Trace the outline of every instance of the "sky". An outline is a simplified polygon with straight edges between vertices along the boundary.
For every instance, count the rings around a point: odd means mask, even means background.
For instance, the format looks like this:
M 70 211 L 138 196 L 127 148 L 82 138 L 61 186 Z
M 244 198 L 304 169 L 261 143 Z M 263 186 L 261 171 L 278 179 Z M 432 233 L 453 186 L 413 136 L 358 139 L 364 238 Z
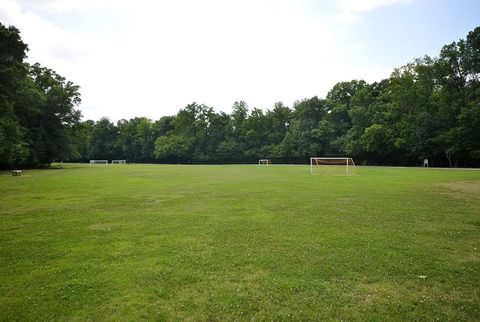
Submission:
M 360 79 L 372 82 L 388 77 L 393 69 L 424 55 L 436 56 L 444 45 L 465 37 L 469 31 L 480 25 L 480 1 L 438 0 L 151 0 L 0 0 L 0 23 L 20 28 L 22 39 L 29 45 L 28 62 L 37 62 L 52 69 L 80 87 L 82 102 L 79 106 L 84 119 L 97 119 L 108 116 L 113 121 L 140 116 L 145 116 L 155 120 L 163 116 L 175 114 L 189 103 L 195 102 L 211 106 L 217 111 L 230 112 L 234 101 L 245 100 L 249 107 L 271 109 L 274 103 L 280 101 L 290 107 L 297 100 L 317 96 L 323 98 L 336 82 Z

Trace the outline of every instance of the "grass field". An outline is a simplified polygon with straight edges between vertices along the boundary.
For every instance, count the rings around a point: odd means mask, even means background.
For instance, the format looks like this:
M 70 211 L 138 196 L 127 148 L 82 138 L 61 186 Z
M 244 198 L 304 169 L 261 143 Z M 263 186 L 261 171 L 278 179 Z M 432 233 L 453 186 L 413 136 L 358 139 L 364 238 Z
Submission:
M 480 320 L 480 171 L 361 167 L 355 176 L 310 176 L 308 166 L 278 166 L 228 165 L 210 166 L 142 165 L 94 166 L 68 165 L 58 170 L 26 170 L 21 177 L 12 177 L 8 172 L 0 172 L 0 321 L 55 320 L 67 321 L 102 320 L 120 321 L 157 320 L 379 320 Z

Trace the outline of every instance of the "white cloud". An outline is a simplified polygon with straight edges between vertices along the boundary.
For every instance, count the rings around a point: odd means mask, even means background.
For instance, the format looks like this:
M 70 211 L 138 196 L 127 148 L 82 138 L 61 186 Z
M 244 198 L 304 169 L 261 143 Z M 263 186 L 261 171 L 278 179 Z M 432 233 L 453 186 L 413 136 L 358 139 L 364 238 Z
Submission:
M 381 66 L 349 65 L 339 59 L 345 48 L 334 27 L 327 21 L 316 19 L 309 11 L 308 5 L 305 1 L 272 0 L 260 1 L 182 0 L 172 1 L 54 0 L 32 1 L 0 0 L 0 20 L 5 24 L 13 24 L 21 30 L 23 39 L 30 47 L 29 60 L 46 65 L 81 86 L 82 100 L 81 110 L 86 118 L 97 119 L 102 116 L 109 116 L 113 119 L 147 116 L 156 119 L 164 115 L 172 115 L 187 104 L 195 101 L 212 106 L 219 110 L 229 111 L 234 100 L 245 100 L 252 107 L 270 108 L 275 101 L 281 100 L 290 105 L 296 100 L 316 95 L 323 96 L 338 81 L 364 77 L 373 81 L 388 76 L 390 70 L 386 71 Z M 109 25 L 112 16 L 121 18 L 108 32 L 101 32 L 91 27 L 101 23 Z M 91 28 L 75 28 L 80 22 Z
M 409 0 L 337 0 L 338 6 L 342 11 L 355 12 L 365 12 L 373 10 L 378 8 L 407 2 Z
M 99 8 L 107 8 L 114 9 L 118 6 L 129 3 L 128 1 L 120 0 L 117 1 L 113 0 L 104 0 L 100 1 L 92 0 L 17 0 L 16 2 L 22 5 L 31 8 L 36 11 L 40 11 L 54 13 L 63 13 L 72 11 L 92 9 Z
M 341 10 L 335 17 L 335 21 L 340 24 L 352 24 L 360 20 L 361 20 L 362 14 L 379 8 L 384 7 L 405 3 L 411 0 L 337 0 L 337 7 Z
M 340 13 L 335 16 L 335 22 L 339 24 L 352 24 L 360 20 L 361 18 L 361 16 L 357 14 L 353 13 L 349 11 L 341 11 Z

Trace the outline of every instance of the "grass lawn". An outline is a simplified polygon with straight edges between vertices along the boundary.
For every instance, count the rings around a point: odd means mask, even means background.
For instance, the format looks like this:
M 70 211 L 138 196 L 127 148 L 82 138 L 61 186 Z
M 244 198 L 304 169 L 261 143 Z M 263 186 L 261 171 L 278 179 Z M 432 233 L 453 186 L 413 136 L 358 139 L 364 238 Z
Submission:
M 480 320 L 480 171 L 405 168 L 360 167 L 357 176 L 311 176 L 307 166 L 274 166 L 236 165 L 201 166 L 163 165 L 65 165 L 61 170 L 26 170 L 21 177 L 13 177 L 7 172 L 0 172 L 0 321 L 57 320 L 65 321 L 104 320 L 119 321 L 158 320 L 368 320 Z

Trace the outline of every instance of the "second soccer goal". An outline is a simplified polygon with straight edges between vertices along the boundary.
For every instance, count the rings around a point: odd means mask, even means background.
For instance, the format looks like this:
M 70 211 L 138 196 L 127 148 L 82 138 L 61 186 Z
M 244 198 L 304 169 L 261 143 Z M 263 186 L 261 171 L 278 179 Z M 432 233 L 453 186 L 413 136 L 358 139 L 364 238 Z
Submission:
M 310 171 L 312 175 L 356 175 L 356 167 L 354 162 L 352 158 L 344 157 L 310 157 Z
M 258 163 L 260 165 L 270 165 L 273 163 L 268 159 L 260 159 Z
M 126 164 L 126 160 L 112 160 L 111 164 Z

